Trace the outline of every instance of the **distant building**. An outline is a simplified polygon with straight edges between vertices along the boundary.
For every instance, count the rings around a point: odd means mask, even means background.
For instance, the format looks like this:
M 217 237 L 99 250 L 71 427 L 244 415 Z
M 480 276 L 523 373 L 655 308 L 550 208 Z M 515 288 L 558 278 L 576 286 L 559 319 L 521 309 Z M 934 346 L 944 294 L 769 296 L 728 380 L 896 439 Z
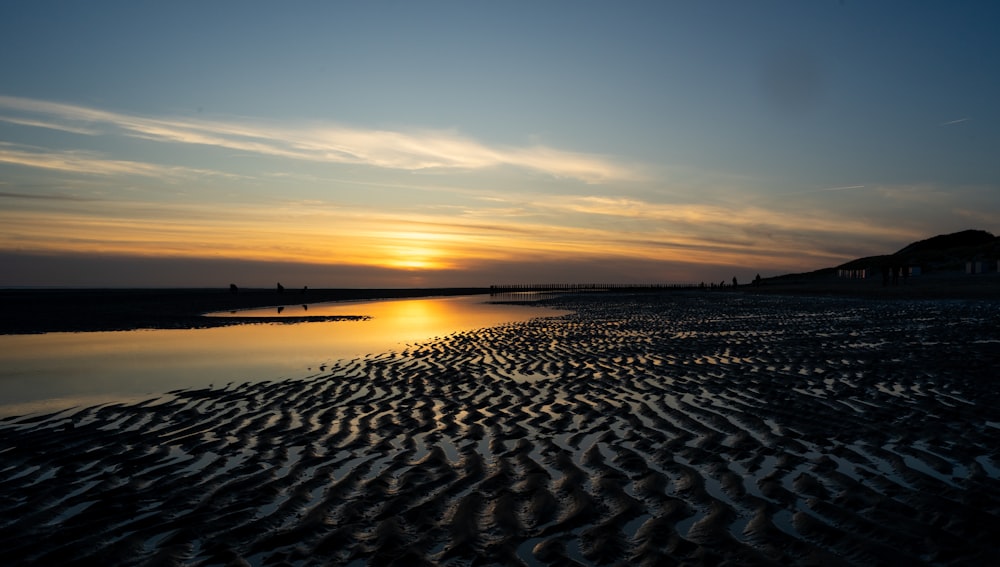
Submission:
M 850 279 L 865 279 L 869 278 L 871 274 L 871 270 L 867 268 L 862 268 L 860 269 L 838 269 L 838 277 Z
M 991 262 L 981 261 L 970 261 L 966 263 L 966 274 L 979 274 L 991 272 Z M 998 262 L 998 268 L 1000 268 L 1000 262 Z

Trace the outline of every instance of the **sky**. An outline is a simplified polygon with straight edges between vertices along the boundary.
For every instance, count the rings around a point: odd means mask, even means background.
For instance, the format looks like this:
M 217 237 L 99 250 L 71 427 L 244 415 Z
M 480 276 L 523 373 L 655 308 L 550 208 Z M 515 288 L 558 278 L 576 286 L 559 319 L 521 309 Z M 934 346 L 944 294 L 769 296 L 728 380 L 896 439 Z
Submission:
M 483 286 L 506 283 L 686 283 L 804 272 L 899 249 L 913 241 L 970 228 L 1000 233 L 1000 6 L 995 2 L 858 1 L 394 2 L 65 2 L 5 0 L 0 9 L 0 286 L 155 286 L 416 287 Z

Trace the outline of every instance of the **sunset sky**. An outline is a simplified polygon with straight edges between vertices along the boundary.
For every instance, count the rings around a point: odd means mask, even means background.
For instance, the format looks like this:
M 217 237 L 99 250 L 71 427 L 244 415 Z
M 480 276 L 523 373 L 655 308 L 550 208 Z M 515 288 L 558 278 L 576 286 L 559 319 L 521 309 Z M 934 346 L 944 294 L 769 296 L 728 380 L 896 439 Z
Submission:
M 0 10 L 0 286 L 212 286 L 429 287 L 535 282 L 699 282 L 807 271 L 901 248 L 912 241 L 967 228 L 1000 232 L 1000 8 L 997 2 L 761 1 L 715 2 L 79 2 L 7 1 Z

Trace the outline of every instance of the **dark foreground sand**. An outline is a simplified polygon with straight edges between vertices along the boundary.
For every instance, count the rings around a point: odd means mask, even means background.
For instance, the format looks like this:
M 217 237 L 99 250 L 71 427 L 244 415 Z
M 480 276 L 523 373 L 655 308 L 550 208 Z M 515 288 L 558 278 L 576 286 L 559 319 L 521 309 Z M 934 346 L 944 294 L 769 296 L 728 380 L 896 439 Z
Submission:
M 0 420 L 0 547 L 3 564 L 449 564 L 615 564 L 1000 565 L 1000 301 L 893 301 L 714 294 L 635 296 L 582 296 L 553 302 L 577 310 L 575 315 L 455 335 L 398 352 L 339 363 L 323 375 L 304 380 L 179 392 L 165 401 L 97 407 L 68 414 Z

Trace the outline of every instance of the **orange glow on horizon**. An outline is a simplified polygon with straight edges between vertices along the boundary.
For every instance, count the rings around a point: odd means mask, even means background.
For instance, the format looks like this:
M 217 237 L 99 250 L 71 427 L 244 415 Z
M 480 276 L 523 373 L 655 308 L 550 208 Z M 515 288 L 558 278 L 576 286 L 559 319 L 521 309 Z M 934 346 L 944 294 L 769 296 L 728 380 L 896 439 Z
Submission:
M 510 217 L 491 225 L 482 225 L 483 212 L 455 215 L 387 211 L 373 214 L 369 211 L 313 203 L 287 204 L 275 208 L 262 205 L 227 206 L 96 202 L 21 211 L 0 211 L 0 249 L 47 253 L 91 253 L 148 257 L 211 258 L 324 265 L 348 265 L 412 271 L 458 270 L 506 262 L 540 264 L 624 259 L 655 263 L 670 262 L 698 265 L 768 266 L 791 270 L 800 269 L 805 260 L 821 266 L 844 260 L 818 248 L 825 231 L 833 229 L 837 219 L 818 219 L 750 207 L 740 216 L 707 205 L 667 206 L 618 199 L 567 197 L 560 201 L 547 200 L 529 205 L 533 213 Z M 814 249 L 800 241 L 771 241 L 765 247 L 745 233 L 763 226 L 769 231 L 814 234 Z M 886 227 L 871 227 L 864 233 L 861 221 L 852 220 L 845 225 L 863 235 L 885 238 L 892 235 Z

